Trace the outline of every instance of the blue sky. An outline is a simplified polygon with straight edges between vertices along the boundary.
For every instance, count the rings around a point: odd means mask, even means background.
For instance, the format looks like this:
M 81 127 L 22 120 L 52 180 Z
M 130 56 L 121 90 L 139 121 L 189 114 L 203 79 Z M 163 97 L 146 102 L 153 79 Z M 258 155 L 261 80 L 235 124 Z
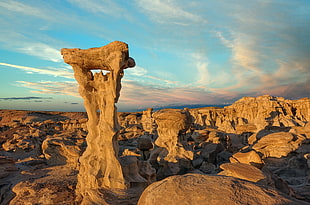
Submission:
M 128 111 L 150 107 L 174 104 L 219 104 L 230 103 L 244 96 L 274 95 L 294 99 L 310 97 L 310 0 L 219 0 L 199 1 L 175 0 L 134 0 L 130 1 L 112 0 L 55 0 L 51 1 L 37 0 L 18 1 L 8 0 L 0 0 L 0 109 L 54 110 L 65 111 L 83 111 L 83 100 L 79 96 L 71 67 L 63 62 L 60 52 L 60 48 L 81 48 L 100 47 L 116 40 L 124 41 L 129 44 L 130 54 L 136 61 L 137 67 L 126 70 L 122 82 L 121 97 L 117 105 L 120 111 Z

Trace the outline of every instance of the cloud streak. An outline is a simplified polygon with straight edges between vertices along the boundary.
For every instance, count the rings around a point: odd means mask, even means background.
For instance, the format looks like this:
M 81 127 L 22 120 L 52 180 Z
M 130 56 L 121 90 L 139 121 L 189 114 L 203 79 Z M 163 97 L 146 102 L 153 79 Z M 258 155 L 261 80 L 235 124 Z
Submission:
M 62 60 L 62 58 L 58 49 L 56 49 L 46 44 L 42 43 L 24 43 L 22 44 L 23 46 L 16 49 L 22 53 L 23 53 L 41 58 L 42 59 L 54 62 L 61 62 Z
M 6 98 L 0 98 L 0 100 L 10 100 L 8 101 L 15 100 L 33 100 L 37 101 L 38 100 L 53 99 L 52 97 L 8 97 Z
M 111 16 L 115 17 L 119 17 L 126 14 L 124 13 L 128 12 L 122 7 L 114 1 L 110 0 L 105 0 L 104 2 L 99 0 L 69 0 L 69 1 L 71 4 L 79 6 L 82 9 L 98 15 L 102 14 Z
M 49 45 L 46 43 L 35 41 L 30 38 L 29 38 L 22 34 L 14 31 L 5 31 L 0 33 L 0 38 L 1 36 L 0 43 L 2 43 L 8 50 L 15 51 L 32 56 L 37 57 L 40 59 L 58 63 L 62 61 L 62 57 L 59 50 L 54 47 Z
M 191 102 L 196 104 L 205 103 L 216 104 L 230 101 L 246 95 L 254 96 L 266 94 L 279 95 L 290 98 L 309 96 L 310 77 L 309 42 L 310 27 L 308 27 L 310 4 L 303 1 L 248 1 L 241 4 L 238 0 L 224 1 L 186 1 L 138 0 L 125 2 L 117 0 L 70 0 L 61 1 L 57 4 L 47 1 L 36 4 L 32 2 L 6 1 L 0 2 L 0 23 L 3 28 L 0 33 L 0 47 L 3 51 L 16 52 L 33 56 L 30 60 L 47 61 L 47 66 L 28 67 L 21 59 L 8 60 L 4 58 L 0 64 L 1 68 L 15 68 L 25 72 L 46 75 L 45 81 L 31 82 L 26 79 L 22 79 L 14 84 L 26 88 L 35 93 L 64 96 L 65 95 L 79 96 L 77 89 L 78 85 L 74 82 L 72 68 L 67 69 L 63 66 L 59 48 L 64 47 L 90 47 L 98 42 L 107 42 L 115 40 L 122 40 L 129 43 L 131 55 L 135 58 L 138 65 L 136 68 L 126 70 L 123 80 L 123 89 L 119 104 L 137 106 L 183 103 Z
M 141 8 L 146 15 L 147 15 L 154 21 L 161 24 L 173 24 L 183 26 L 190 25 L 190 23 L 194 22 L 207 23 L 207 21 L 203 19 L 199 16 L 183 9 L 177 1 L 171 0 L 173 1 L 151 0 L 135 0 L 136 4 Z
M 4 1 L 0 2 L 0 7 L 11 12 L 24 14 L 25 15 L 33 16 L 43 18 L 47 18 L 49 19 L 51 17 L 46 16 L 46 14 L 39 9 L 33 7 L 26 4 L 25 4 L 15 1 L 11 0 L 13 1 Z
M 54 68 L 50 68 L 44 69 L 31 67 L 25 66 L 23 66 L 11 64 L 0 62 L 0 66 L 4 66 L 7 67 L 20 69 L 27 72 L 28 73 L 36 73 L 46 75 L 51 75 L 57 77 L 61 77 L 71 79 L 73 79 L 73 72 L 64 68 L 58 69 Z
M 119 105 L 130 104 L 140 108 L 144 108 L 148 106 L 161 106 L 169 104 L 198 104 L 202 102 L 206 104 L 222 104 L 232 102 L 230 101 L 237 96 L 230 93 L 230 95 L 225 95 L 228 93 L 212 92 L 204 88 L 198 87 L 162 87 L 164 86 L 159 87 L 148 85 L 141 84 L 137 82 L 131 81 L 126 81 L 122 87 L 120 100 Z
M 80 96 L 78 92 L 78 85 L 76 82 L 72 81 L 61 82 L 51 81 L 30 82 L 28 81 L 16 81 L 16 85 L 20 87 L 24 87 L 28 88 L 32 90 L 31 92 L 34 93 L 44 94 L 63 95 L 67 95 L 76 97 L 80 98 Z

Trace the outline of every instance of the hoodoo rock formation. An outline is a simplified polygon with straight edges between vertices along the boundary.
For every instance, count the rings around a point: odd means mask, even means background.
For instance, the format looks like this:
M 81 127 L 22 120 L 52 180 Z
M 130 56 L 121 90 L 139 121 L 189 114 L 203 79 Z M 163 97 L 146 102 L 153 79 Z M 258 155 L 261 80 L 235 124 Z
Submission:
M 155 123 L 153 117 L 152 119 L 152 114 L 153 108 L 149 108 L 145 111 L 143 111 L 143 113 L 141 121 L 142 125 L 144 130 L 150 134 L 155 134 L 153 133 L 154 131 L 154 125 Z
M 123 70 L 129 67 L 134 67 L 135 63 L 133 59 L 129 57 L 128 45 L 122 42 L 115 41 L 105 46 L 98 48 L 92 48 L 84 50 L 80 49 L 62 49 L 61 52 L 66 63 L 71 65 L 74 71 L 74 76 L 79 85 L 79 92 L 84 100 L 84 105 L 87 112 L 88 118 L 87 126 L 88 132 L 86 139 L 87 143 L 87 147 L 80 159 L 80 165 L 78 177 L 78 182 L 76 190 L 77 200 L 85 204 L 91 203 L 100 204 L 105 203 L 100 196 L 100 189 L 108 188 L 109 189 L 122 189 L 126 188 L 125 180 L 123 175 L 121 166 L 118 160 L 118 144 L 117 140 L 120 128 L 117 116 L 117 109 L 115 105 L 119 99 L 121 87 L 121 79 L 124 74 Z M 101 69 L 99 73 L 92 74 L 91 70 Z M 108 71 L 105 75 L 102 70 Z
M 156 158 L 160 167 L 158 173 L 158 178 L 160 179 L 171 175 L 180 174 L 184 173 L 184 169 L 190 169 L 191 165 L 191 161 L 193 158 L 193 152 L 186 150 L 185 143 L 186 145 L 186 139 L 185 135 L 186 131 L 190 128 L 192 122 L 192 118 L 187 110 L 168 109 L 164 109 L 153 114 L 153 116 L 158 126 L 157 130 L 158 134 L 158 137 L 154 143 L 158 146 L 152 154 L 152 159 Z

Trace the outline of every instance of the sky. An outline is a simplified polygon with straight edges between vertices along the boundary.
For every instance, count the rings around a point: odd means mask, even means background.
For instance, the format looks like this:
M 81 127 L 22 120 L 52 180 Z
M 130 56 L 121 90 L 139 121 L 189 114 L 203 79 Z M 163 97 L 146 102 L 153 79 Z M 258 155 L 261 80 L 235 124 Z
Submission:
M 100 47 L 116 40 L 126 42 L 129 46 L 129 52 L 136 62 L 136 67 L 127 69 L 122 80 L 121 96 L 117 105 L 119 111 L 133 111 L 153 107 L 162 107 L 170 105 L 209 104 L 229 104 L 245 96 L 273 95 L 293 99 L 310 97 L 310 0 L 205 0 L 133 0 L 129 1 L 115 0 L 55 0 L 51 1 L 41 0 L 0 0 L 0 109 L 46 110 L 55 111 L 84 111 L 83 100 L 79 95 L 71 66 L 64 63 L 60 52 L 60 48 L 83 48 Z

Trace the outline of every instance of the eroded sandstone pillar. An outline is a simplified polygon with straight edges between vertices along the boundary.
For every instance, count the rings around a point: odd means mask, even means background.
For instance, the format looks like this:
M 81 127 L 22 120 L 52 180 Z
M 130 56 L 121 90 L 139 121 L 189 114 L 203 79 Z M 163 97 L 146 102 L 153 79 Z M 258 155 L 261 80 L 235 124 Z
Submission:
M 133 59 L 129 57 L 128 45 L 122 42 L 116 41 L 100 48 L 80 49 L 62 49 L 61 53 L 64 59 L 64 62 L 71 65 L 74 71 L 74 76 L 79 85 L 79 92 L 84 100 L 84 105 L 88 115 L 88 123 L 87 121 L 88 134 L 86 138 L 87 143 L 87 147 L 80 159 L 80 167 L 78 177 L 78 182 L 76 192 L 78 200 L 83 200 L 83 203 L 102 203 L 100 198 L 100 189 L 122 189 L 126 188 L 121 166 L 118 160 L 118 146 L 117 139 L 120 128 L 117 118 L 117 109 L 115 105 L 119 99 L 121 87 L 121 79 L 124 74 L 123 70 L 129 67 L 134 67 L 135 63 Z M 99 73 L 92 74 L 91 70 L 101 70 Z M 102 70 L 109 71 L 105 75 Z
M 184 174 L 183 171 L 191 168 L 191 160 L 193 160 L 193 152 L 185 149 L 184 144 L 186 144 L 186 140 L 182 137 L 189 128 L 192 122 L 192 119 L 189 112 L 187 110 L 169 109 L 164 109 L 154 113 L 153 116 L 158 126 L 157 130 L 158 134 L 158 137 L 155 142 L 157 146 L 151 154 L 150 161 L 153 165 L 155 160 L 159 165 L 157 175 L 157 179 L 161 180 L 162 179 L 168 176 L 178 174 Z

